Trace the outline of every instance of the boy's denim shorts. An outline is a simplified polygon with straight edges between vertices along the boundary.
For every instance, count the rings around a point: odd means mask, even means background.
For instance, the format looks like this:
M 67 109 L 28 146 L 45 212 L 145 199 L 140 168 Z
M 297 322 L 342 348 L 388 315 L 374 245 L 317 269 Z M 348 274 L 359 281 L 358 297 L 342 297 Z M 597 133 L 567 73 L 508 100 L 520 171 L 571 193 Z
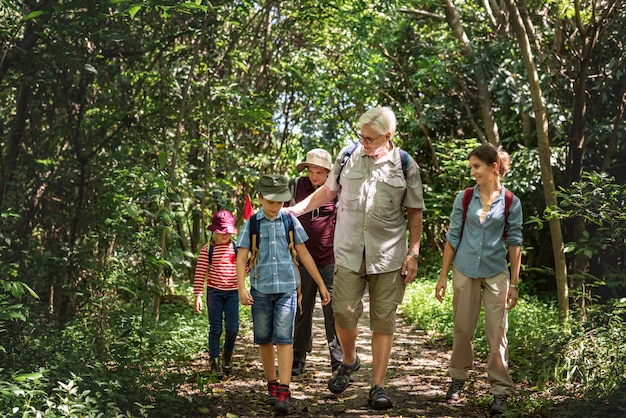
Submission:
M 253 322 L 254 338 L 254 343 L 260 345 L 270 343 L 292 345 L 293 341 L 294 324 L 297 308 L 297 291 L 287 293 L 269 294 L 259 292 L 255 288 L 251 288 L 250 292 L 253 298 L 254 302 L 251 309 Z

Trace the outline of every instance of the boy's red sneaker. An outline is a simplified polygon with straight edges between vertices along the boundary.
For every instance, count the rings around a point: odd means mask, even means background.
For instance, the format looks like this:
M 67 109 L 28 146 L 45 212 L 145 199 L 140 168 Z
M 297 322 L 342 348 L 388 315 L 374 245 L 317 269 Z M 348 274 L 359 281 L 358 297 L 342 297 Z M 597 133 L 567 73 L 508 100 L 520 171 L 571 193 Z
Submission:
M 267 383 L 268 393 L 267 403 L 272 406 L 276 404 L 278 397 L 278 391 L 279 383 L 275 380 L 274 380 Z
M 288 386 L 284 385 L 279 385 L 277 389 L 278 391 L 277 395 L 277 400 L 274 406 L 274 411 L 278 414 L 286 414 L 290 412 L 291 408 L 291 394 Z

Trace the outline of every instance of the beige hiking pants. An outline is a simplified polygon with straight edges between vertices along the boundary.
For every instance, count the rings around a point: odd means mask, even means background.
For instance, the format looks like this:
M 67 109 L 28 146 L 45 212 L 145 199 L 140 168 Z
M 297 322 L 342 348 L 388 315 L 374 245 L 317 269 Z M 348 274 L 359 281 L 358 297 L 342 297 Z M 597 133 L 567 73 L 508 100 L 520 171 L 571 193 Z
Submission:
M 489 354 L 487 362 L 488 379 L 491 386 L 490 393 L 494 395 L 510 395 L 513 388 L 513 383 L 508 372 L 508 341 L 506 335 L 508 328 L 508 317 L 506 307 L 506 300 L 509 281 L 509 271 L 506 270 L 492 277 L 474 279 L 466 276 L 454 268 L 453 277 L 454 340 L 449 372 L 453 379 L 467 380 L 474 361 L 473 342 L 481 309 L 481 300 L 484 304 L 485 318 L 485 333 L 489 348 Z

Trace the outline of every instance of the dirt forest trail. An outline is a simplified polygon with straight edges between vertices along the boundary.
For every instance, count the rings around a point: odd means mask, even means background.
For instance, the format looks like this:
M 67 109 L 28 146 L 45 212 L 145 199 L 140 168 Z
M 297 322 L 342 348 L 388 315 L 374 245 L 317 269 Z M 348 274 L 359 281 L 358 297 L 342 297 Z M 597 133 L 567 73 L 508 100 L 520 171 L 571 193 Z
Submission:
M 360 334 L 357 345 L 362 365 L 359 371 L 354 373 L 354 381 L 345 392 L 335 396 L 327 389 L 327 382 L 331 375 L 328 351 L 325 340 L 322 311 L 320 307 L 316 306 L 313 325 L 314 347 L 307 360 L 305 373 L 292 379 L 292 412 L 287 416 L 300 417 L 473 417 L 488 416 L 488 388 L 483 364 L 477 362 L 476 373 L 466 389 L 468 396 L 452 405 L 445 400 L 445 392 L 449 379 L 446 371 L 450 353 L 444 348 L 434 347 L 428 344 L 429 337 L 406 323 L 402 315 L 398 315 L 398 325 L 387 376 L 386 391 L 394 403 L 393 408 L 383 411 L 377 411 L 368 407 L 367 402 L 372 370 L 369 323 L 369 306 L 366 302 L 364 314 L 359 323 Z M 259 417 L 272 416 L 272 410 L 266 404 L 266 387 L 257 350 L 252 341 L 251 323 L 242 323 L 234 357 L 234 368 L 232 374 L 219 382 L 209 383 L 200 394 L 197 386 L 189 382 L 189 386 L 180 390 L 199 399 L 198 416 L 225 417 Z M 208 356 L 204 352 L 190 365 L 197 373 L 206 375 L 208 370 Z M 481 398 L 485 401 L 469 401 L 475 397 Z

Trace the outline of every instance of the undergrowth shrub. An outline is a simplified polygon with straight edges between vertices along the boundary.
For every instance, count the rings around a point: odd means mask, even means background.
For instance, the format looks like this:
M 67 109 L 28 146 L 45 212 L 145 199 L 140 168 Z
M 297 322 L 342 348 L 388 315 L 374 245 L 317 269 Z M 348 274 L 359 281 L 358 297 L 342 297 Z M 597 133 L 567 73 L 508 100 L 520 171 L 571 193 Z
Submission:
M 430 335 L 432 339 L 438 339 L 443 338 L 450 346 L 452 343 L 453 325 L 453 316 L 451 304 L 451 293 L 448 293 L 443 303 L 440 303 L 435 297 L 435 283 L 431 280 L 416 280 L 407 287 L 403 303 L 400 308 L 407 321 L 420 329 L 425 330 Z
M 597 305 L 592 309 L 588 309 L 588 321 L 577 323 L 571 332 L 571 337 L 559 351 L 554 369 L 555 382 L 565 386 L 574 393 L 591 397 L 601 397 L 606 394 L 614 392 L 626 382 L 626 327 L 624 323 L 623 316 L 626 311 L 619 303 L 613 302 L 605 305 Z
M 94 417 L 147 416 L 157 407 L 161 416 L 175 416 L 192 402 L 178 394 L 179 385 L 191 378 L 181 365 L 190 362 L 195 355 L 205 350 L 208 326 L 206 314 L 196 315 L 190 306 L 183 304 L 167 304 L 162 306 L 161 318 L 158 322 L 149 317 L 143 317 L 132 304 L 110 312 L 106 320 L 105 344 L 99 344 L 102 340 L 102 328 L 94 323 L 103 319 L 87 311 L 75 316 L 71 322 L 61 329 L 29 321 L 23 330 L 29 339 L 21 346 L 19 355 L 4 359 L 0 368 L 0 410 L 4 416 L 78 417 Z

